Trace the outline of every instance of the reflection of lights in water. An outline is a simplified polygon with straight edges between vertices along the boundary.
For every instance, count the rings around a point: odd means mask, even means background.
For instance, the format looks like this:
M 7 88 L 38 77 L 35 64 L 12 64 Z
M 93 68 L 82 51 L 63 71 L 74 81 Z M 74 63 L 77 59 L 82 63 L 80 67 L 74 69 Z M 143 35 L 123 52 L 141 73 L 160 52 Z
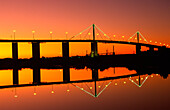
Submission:
M 135 80 L 138 81 L 138 79 Z
M 14 97 L 17 98 L 18 96 L 16 91 L 16 87 L 14 90 L 15 94 Z
M 71 90 L 67 89 L 67 93 L 68 92 Z
M 153 75 L 150 76 L 153 77 Z
M 157 76 L 159 75 L 157 74 L 156 74 Z
M 126 84 L 126 81 L 124 81 L 124 84 Z
M 117 85 L 117 83 L 114 84 Z
M 34 93 L 34 95 L 37 95 L 37 93 Z
M 143 78 L 140 79 L 143 80 Z
M 37 95 L 36 91 L 36 87 L 34 87 L 34 93 L 33 94 L 34 96 Z
M 51 93 L 53 94 L 54 93 L 53 86 L 52 84 L 52 88 Z
M 101 86 L 98 86 L 99 89 Z

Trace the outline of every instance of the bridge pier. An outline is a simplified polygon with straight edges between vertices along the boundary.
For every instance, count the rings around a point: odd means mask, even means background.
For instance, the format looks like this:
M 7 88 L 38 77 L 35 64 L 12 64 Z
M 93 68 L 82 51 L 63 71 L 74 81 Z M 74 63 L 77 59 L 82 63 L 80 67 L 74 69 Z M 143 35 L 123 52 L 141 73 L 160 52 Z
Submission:
M 62 55 L 64 59 L 68 59 L 69 57 L 69 42 L 62 42 Z
M 19 77 L 18 72 L 18 68 L 13 68 L 13 85 L 18 85 L 19 83 Z
M 152 54 L 154 53 L 154 48 L 155 47 L 151 46 L 149 48 L 149 53 Z
M 94 57 L 98 56 L 98 49 L 97 42 L 95 41 L 93 42 L 91 42 L 91 57 Z
M 32 56 L 34 61 L 38 61 L 40 58 L 40 42 L 32 42 Z
M 63 82 L 70 82 L 70 68 L 68 66 L 64 66 L 66 67 L 63 67 Z
M 139 55 L 141 54 L 141 44 L 137 44 L 136 47 L 136 54 Z
M 40 72 L 40 68 L 38 67 L 34 67 L 33 70 L 33 84 L 40 84 L 41 82 L 41 78 L 40 75 L 41 77 Z
M 12 42 L 12 59 L 17 60 L 18 60 L 18 43 L 16 42 Z

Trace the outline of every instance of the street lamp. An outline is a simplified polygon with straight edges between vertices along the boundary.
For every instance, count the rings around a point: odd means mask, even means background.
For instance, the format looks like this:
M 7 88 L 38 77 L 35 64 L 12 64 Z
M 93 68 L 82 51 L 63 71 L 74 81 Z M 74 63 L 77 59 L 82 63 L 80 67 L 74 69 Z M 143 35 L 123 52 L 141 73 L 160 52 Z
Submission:
M 124 42 L 124 36 L 122 36 L 123 40 Z
M 35 31 L 32 31 L 33 37 L 34 40 L 34 35 Z
M 114 41 L 116 36 L 117 35 L 113 35 Z
M 88 33 L 89 37 L 89 41 L 90 39 L 90 37 L 91 33 Z
M 15 41 L 15 36 L 16 30 L 13 30 L 14 35 L 14 39 Z
M 52 41 L 52 33 L 54 32 L 50 31 L 50 36 Z
M 66 40 L 67 38 L 68 32 L 65 32 L 66 36 Z
M 80 35 L 80 41 L 81 39 L 81 34 L 83 33 L 79 33 Z

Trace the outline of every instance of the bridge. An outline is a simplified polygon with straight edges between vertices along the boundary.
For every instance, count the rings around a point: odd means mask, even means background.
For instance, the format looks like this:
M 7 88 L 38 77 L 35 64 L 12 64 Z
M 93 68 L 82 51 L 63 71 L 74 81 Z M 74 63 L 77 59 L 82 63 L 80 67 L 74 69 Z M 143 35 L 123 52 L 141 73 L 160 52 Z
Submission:
M 120 44 L 135 45 L 136 47 L 136 54 L 139 55 L 141 54 L 141 46 L 144 46 L 149 48 L 149 52 L 150 54 L 154 54 L 155 48 L 157 48 L 159 53 L 166 54 L 170 49 L 165 46 L 161 46 L 150 44 L 147 41 L 141 34 L 140 32 L 136 32 L 133 36 L 128 39 L 128 41 L 119 41 L 111 40 L 111 38 L 109 37 L 101 30 L 94 24 L 90 26 L 89 27 L 78 34 L 74 36 L 69 39 L 59 40 L 53 39 L 55 40 L 34 40 L 36 39 L 30 40 L 0 40 L 0 43 L 11 42 L 12 44 L 12 59 L 17 60 L 18 60 L 18 43 L 21 42 L 30 42 L 32 45 L 32 55 L 33 59 L 37 60 L 40 59 L 40 43 L 53 42 L 61 42 L 62 44 L 62 57 L 66 59 L 69 58 L 69 43 L 72 42 L 90 42 L 91 44 L 91 57 L 95 57 L 99 56 L 98 51 L 98 43 L 109 43 L 114 45 L 115 44 Z M 83 32 L 86 32 L 84 31 L 91 28 L 91 27 L 93 28 L 92 32 L 93 33 L 93 37 L 91 40 L 90 38 L 85 40 L 83 39 L 75 40 L 72 38 L 78 37 L 76 36 L 81 36 Z M 99 32 L 96 34 L 96 30 L 101 32 L 104 36 L 108 38 L 110 40 L 96 40 L 96 35 L 98 36 L 100 35 Z M 136 34 L 137 38 L 136 37 L 137 42 L 130 42 L 129 40 L 133 38 Z M 147 43 L 140 43 L 140 34 L 142 37 Z M 86 36 L 89 34 L 90 35 L 91 33 L 87 33 Z M 114 55 L 114 52 L 113 53 Z

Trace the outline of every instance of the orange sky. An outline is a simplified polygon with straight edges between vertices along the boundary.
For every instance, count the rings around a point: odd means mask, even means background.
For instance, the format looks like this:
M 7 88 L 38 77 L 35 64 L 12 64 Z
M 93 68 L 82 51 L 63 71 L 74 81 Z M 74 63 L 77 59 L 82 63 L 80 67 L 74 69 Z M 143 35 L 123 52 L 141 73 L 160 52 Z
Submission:
M 13 30 L 16 30 L 16 39 L 32 39 L 32 30 L 35 30 L 35 39 L 50 39 L 50 31 L 54 32 L 53 33 L 53 39 L 65 39 L 65 32 L 68 32 L 68 39 L 86 28 L 90 25 L 94 23 L 100 28 L 109 36 L 113 39 L 113 35 L 116 35 L 116 40 L 121 40 L 121 36 L 125 36 L 125 39 L 127 39 L 137 31 L 139 30 L 148 41 L 150 40 L 159 42 L 167 44 L 170 42 L 169 33 L 170 23 L 169 21 L 170 17 L 169 13 L 170 7 L 170 0 L 109 0 L 0 0 L 0 39 L 10 39 L 14 37 Z M 9 46 L 5 47 L 0 45 L 0 49 L 5 51 L 1 52 L 9 55 L 0 55 L 1 56 L 10 56 L 10 52 L 6 52 L 11 47 Z M 26 54 L 28 55 L 21 54 L 21 56 L 30 56 L 31 53 Z M 48 56 L 47 53 L 43 54 Z

